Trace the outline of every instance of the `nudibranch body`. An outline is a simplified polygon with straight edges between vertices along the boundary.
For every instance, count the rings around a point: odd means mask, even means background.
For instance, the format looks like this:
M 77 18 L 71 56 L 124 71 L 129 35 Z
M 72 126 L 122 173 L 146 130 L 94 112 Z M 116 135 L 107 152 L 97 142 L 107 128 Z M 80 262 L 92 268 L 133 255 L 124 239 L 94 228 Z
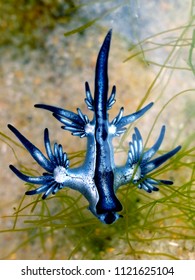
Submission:
M 45 109 L 51 111 L 56 119 L 63 123 L 62 128 L 71 132 L 73 136 L 78 136 L 82 138 L 87 137 L 87 149 L 84 162 L 80 167 L 74 168 L 69 168 L 69 161 L 67 155 L 63 150 L 62 146 L 55 143 L 52 150 L 50 142 L 48 129 L 45 129 L 44 136 L 44 140 L 47 157 L 15 128 L 11 125 L 7 125 L 14 134 L 15 134 L 39 165 L 47 171 L 42 176 L 36 177 L 28 176 L 24 174 L 15 167 L 10 165 L 11 170 L 21 179 L 29 183 L 41 185 L 40 187 L 26 192 L 27 195 L 31 195 L 44 193 L 42 197 L 44 200 L 50 193 L 54 194 L 62 188 L 70 188 L 80 192 L 86 198 L 89 203 L 89 210 L 103 223 L 110 224 L 114 222 L 121 216 L 119 213 L 122 209 L 122 205 L 116 195 L 116 191 L 123 185 L 130 183 L 148 192 L 157 191 L 158 184 L 164 184 L 171 185 L 172 181 L 152 179 L 147 174 L 162 164 L 177 153 L 181 147 L 179 146 L 167 153 L 159 157 L 152 160 L 151 159 L 158 150 L 163 140 L 165 132 L 165 126 L 162 127 L 159 137 L 153 147 L 144 152 L 142 137 L 137 127 L 129 144 L 129 150 L 127 160 L 125 166 L 117 166 L 114 161 L 114 154 L 112 140 L 114 137 L 119 136 L 125 131 L 127 125 L 139 118 L 148 110 L 152 107 L 153 103 L 149 104 L 140 110 L 127 116 L 123 116 L 123 108 L 121 108 L 119 113 L 110 123 L 108 112 L 115 102 L 116 88 L 114 85 L 108 98 L 109 83 L 108 80 L 108 59 L 112 32 L 110 30 L 104 40 L 97 59 L 95 74 L 95 91 L 93 99 L 88 82 L 85 83 L 86 95 L 85 101 L 89 110 L 93 111 L 94 115 L 91 122 L 87 116 L 83 114 L 78 107 L 77 114 L 67 110 L 52 106 L 43 104 L 36 104 L 35 107 Z

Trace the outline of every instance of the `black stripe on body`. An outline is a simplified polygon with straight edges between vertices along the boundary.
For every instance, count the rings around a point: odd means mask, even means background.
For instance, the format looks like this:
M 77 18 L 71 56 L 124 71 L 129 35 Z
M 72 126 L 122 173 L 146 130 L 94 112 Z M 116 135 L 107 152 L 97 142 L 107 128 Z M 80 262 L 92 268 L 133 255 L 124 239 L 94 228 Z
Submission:
M 100 214 L 105 213 L 111 211 L 117 212 L 122 210 L 122 206 L 115 194 L 113 189 L 114 181 L 114 174 L 112 165 L 113 157 L 112 144 L 108 134 L 108 119 L 107 110 L 108 88 L 108 59 L 111 37 L 111 29 L 107 35 L 103 43 L 98 56 L 96 66 L 95 84 L 94 107 L 94 111 L 96 123 L 95 128 L 96 150 L 96 163 L 94 179 L 99 195 L 99 200 L 96 207 L 97 213 Z

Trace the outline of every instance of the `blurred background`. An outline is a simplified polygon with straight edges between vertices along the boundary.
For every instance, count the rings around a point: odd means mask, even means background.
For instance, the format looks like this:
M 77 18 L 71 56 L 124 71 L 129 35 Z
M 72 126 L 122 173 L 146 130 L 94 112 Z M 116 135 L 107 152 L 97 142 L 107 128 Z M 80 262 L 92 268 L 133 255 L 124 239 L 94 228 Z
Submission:
M 195 129 L 194 116 L 195 34 L 195 1 L 185 0 L 150 0 L 98 1 L 74 0 L 70 1 L 56 0 L 12 0 L 6 1 L 0 0 L 0 159 L 0 258 L 5 259 L 184 259 L 195 259 L 195 253 L 194 158 Z M 22 169 L 24 167 L 34 174 L 42 171 L 7 128 L 9 122 L 44 152 L 43 137 L 44 128 L 49 127 L 51 140 L 62 144 L 70 159 L 71 166 L 81 163 L 84 159 L 86 140 L 74 137 L 60 128 L 60 123 L 55 120 L 49 112 L 35 108 L 33 104 L 42 103 L 58 106 L 76 112 L 77 106 L 91 118 L 91 114 L 87 109 L 85 103 L 84 82 L 88 81 L 93 93 L 95 63 L 99 49 L 107 32 L 110 28 L 114 29 L 109 60 L 109 83 L 117 88 L 116 103 L 109 113 L 111 119 L 118 114 L 120 107 L 124 106 L 126 114 L 130 114 L 152 101 L 156 104 L 138 121 L 130 126 L 124 136 L 116 139 L 114 143 L 116 150 L 115 158 L 117 165 L 125 162 L 134 125 L 139 128 L 147 147 L 151 146 L 158 136 L 162 125 L 165 124 L 167 129 L 161 152 L 169 150 L 178 145 L 183 147 L 179 155 L 156 174 L 159 178 L 174 180 L 174 185 L 170 187 L 161 186 L 159 193 L 145 194 L 133 187 L 125 186 L 118 194 L 124 206 L 123 219 L 113 225 L 108 226 L 100 224 L 87 210 L 87 202 L 77 193 L 65 190 L 43 202 L 39 197 L 25 197 L 24 192 L 29 188 L 8 169 L 10 163 Z

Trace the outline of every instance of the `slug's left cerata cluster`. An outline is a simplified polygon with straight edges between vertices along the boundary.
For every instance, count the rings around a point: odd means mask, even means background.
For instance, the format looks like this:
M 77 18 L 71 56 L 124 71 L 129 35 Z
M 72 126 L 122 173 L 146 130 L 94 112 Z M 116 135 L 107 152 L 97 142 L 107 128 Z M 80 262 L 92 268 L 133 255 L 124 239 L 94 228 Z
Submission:
M 51 111 L 54 117 L 63 124 L 62 128 L 71 132 L 73 136 L 78 136 L 82 138 L 87 137 L 87 147 L 85 159 L 82 165 L 76 168 L 70 168 L 67 154 L 63 150 L 62 145 L 55 143 L 52 148 L 47 127 L 44 132 L 44 139 L 46 156 L 13 126 L 9 124 L 8 127 L 17 137 L 39 165 L 47 171 L 40 176 L 35 177 L 26 175 L 10 164 L 11 170 L 21 179 L 29 183 L 41 185 L 37 188 L 26 192 L 27 195 L 31 195 L 43 193 L 42 199 L 46 199 L 48 195 L 53 194 L 63 188 L 70 188 L 80 192 L 86 198 L 89 203 L 89 210 L 103 223 L 110 224 L 114 222 L 122 215 L 118 213 L 122 210 L 122 206 L 116 195 L 117 190 L 122 186 L 127 184 L 135 186 L 148 192 L 158 191 L 158 184 L 172 185 L 172 181 L 151 178 L 149 174 L 151 172 L 177 153 L 181 149 L 180 145 L 171 151 L 156 158 L 152 159 L 155 154 L 159 149 L 164 137 L 165 131 L 165 126 L 162 127 L 160 134 L 155 144 L 149 149 L 144 152 L 142 137 L 138 128 L 134 128 L 134 132 L 130 144 L 126 164 L 123 166 L 115 166 L 112 139 L 124 133 L 127 125 L 133 122 L 144 114 L 148 110 L 152 107 L 153 103 L 149 104 L 140 110 L 127 116 L 123 116 L 124 109 L 122 107 L 117 116 L 110 122 L 108 112 L 112 107 L 115 102 L 116 87 L 114 85 L 108 98 L 108 60 L 112 31 L 110 30 L 106 36 L 99 52 L 96 64 L 95 75 L 95 90 L 93 99 L 88 82 L 85 83 L 86 96 L 85 101 L 87 106 L 93 113 L 92 121 L 77 108 L 77 114 L 67 110 L 44 104 L 38 104 L 34 107 L 45 109 Z

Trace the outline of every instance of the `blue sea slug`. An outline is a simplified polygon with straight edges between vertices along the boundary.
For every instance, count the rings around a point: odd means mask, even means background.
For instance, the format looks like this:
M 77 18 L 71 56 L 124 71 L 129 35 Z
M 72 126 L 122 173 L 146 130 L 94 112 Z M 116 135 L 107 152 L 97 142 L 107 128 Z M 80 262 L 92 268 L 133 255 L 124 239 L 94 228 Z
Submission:
M 126 126 L 142 116 L 147 111 L 152 107 L 153 103 L 149 104 L 140 110 L 127 116 L 123 116 L 124 109 L 121 108 L 118 115 L 110 122 L 108 112 L 112 107 L 115 102 L 116 88 L 114 85 L 108 98 L 109 85 L 108 76 L 108 60 L 112 31 L 110 30 L 106 36 L 98 55 L 95 72 L 95 91 L 93 99 L 90 89 L 89 84 L 85 82 L 86 96 L 85 101 L 89 110 L 93 111 L 93 119 L 90 121 L 88 117 L 78 108 L 76 113 L 60 108 L 49 105 L 41 104 L 36 104 L 35 107 L 51 111 L 54 117 L 63 124 L 62 128 L 69 131 L 75 136 L 82 138 L 86 137 L 87 141 L 87 148 L 85 160 L 82 165 L 76 168 L 70 168 L 67 154 L 63 150 L 62 146 L 56 143 L 51 147 L 48 128 L 44 132 L 44 139 L 46 156 L 26 138 L 13 126 L 9 124 L 8 127 L 17 137 L 39 165 L 46 170 L 41 176 L 35 177 L 26 175 L 10 164 L 11 170 L 21 179 L 30 183 L 41 186 L 35 189 L 27 191 L 25 195 L 31 195 L 43 193 L 42 199 L 47 198 L 51 193 L 54 194 L 63 188 L 70 188 L 80 192 L 87 200 L 89 204 L 89 209 L 102 223 L 111 224 L 121 217 L 122 204 L 117 197 L 116 192 L 121 186 L 128 184 L 134 185 L 147 192 L 158 191 L 158 185 L 163 184 L 172 185 L 172 181 L 151 178 L 149 173 L 158 167 L 174 155 L 180 150 L 181 145 L 159 157 L 152 159 L 155 154 L 159 149 L 164 137 L 165 131 L 165 126 L 162 127 L 159 137 L 153 147 L 144 152 L 143 146 L 143 140 L 138 128 L 134 128 L 134 132 L 132 136 L 132 140 L 129 144 L 129 150 L 127 160 L 125 166 L 117 166 L 114 161 L 114 153 L 112 139 L 124 133 Z

